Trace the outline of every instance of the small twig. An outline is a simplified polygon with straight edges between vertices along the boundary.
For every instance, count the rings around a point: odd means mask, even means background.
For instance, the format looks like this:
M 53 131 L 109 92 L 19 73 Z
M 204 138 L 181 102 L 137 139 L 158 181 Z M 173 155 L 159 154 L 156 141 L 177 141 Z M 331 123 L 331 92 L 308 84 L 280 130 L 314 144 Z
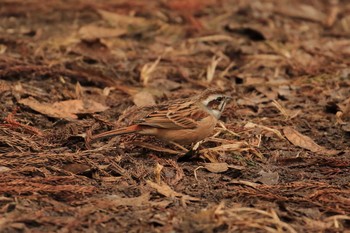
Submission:
M 209 83 L 211 83 L 214 78 L 216 68 L 218 64 L 222 59 L 222 57 L 218 57 L 214 56 L 211 61 L 210 65 L 207 68 L 207 72 L 206 81 Z
M 276 129 L 271 128 L 266 126 L 257 124 L 250 122 L 248 122 L 244 127 L 248 129 L 257 128 L 259 128 L 268 132 L 271 132 L 275 134 L 276 136 L 282 140 L 285 140 L 284 136 L 281 133 L 281 132 Z
M 161 172 L 164 166 L 160 164 L 159 164 L 157 161 L 156 166 L 154 170 L 156 182 L 158 185 L 161 185 Z
M 237 64 L 235 62 L 231 62 L 225 69 L 225 70 L 221 72 L 219 76 L 222 78 L 226 76 L 231 68 L 235 66 Z
M 151 75 L 154 71 L 159 63 L 161 59 L 160 55 L 157 59 L 157 60 L 150 64 L 150 63 L 145 64 L 142 68 L 141 71 L 140 78 L 143 84 L 143 86 L 147 86 L 151 77 Z
M 285 118 L 285 120 L 290 120 L 296 117 L 300 112 L 300 110 L 296 111 L 292 116 L 291 113 L 292 115 L 292 111 L 285 109 L 280 103 L 275 100 L 273 100 L 272 104 L 278 109 Z
M 189 150 L 179 144 L 175 142 L 169 142 L 172 144 L 182 150 L 183 150 L 186 154 Z
M 258 147 L 259 148 L 261 144 L 262 138 L 262 134 L 258 134 L 260 135 L 257 135 L 258 139 L 258 142 L 256 147 Z
M 202 169 L 200 168 L 205 168 L 202 166 L 197 167 L 194 171 L 194 176 L 197 182 L 198 182 L 197 174 L 197 170 Z
M 227 128 L 222 121 L 219 121 L 219 125 L 221 126 L 223 130 L 233 135 L 234 136 L 240 137 L 238 134 L 228 129 Z
M 240 180 L 236 180 L 232 179 L 229 183 L 230 184 L 240 184 L 248 186 L 256 189 L 257 188 L 261 185 L 260 184 L 251 182 L 249 181 Z

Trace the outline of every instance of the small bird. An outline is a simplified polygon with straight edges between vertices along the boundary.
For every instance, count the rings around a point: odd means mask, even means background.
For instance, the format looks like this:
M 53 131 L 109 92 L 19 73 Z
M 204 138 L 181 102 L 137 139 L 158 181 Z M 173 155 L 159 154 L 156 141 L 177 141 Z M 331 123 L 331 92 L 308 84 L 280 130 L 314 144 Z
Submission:
M 91 142 L 99 139 L 118 135 L 134 133 L 144 135 L 151 135 L 163 141 L 185 145 L 197 142 L 213 134 L 214 129 L 228 101 L 232 99 L 231 97 L 224 95 L 217 91 L 209 89 L 200 94 L 191 98 L 174 100 L 157 105 L 134 108 L 132 112 L 137 114 L 137 117 L 132 121 L 131 125 L 123 128 L 115 129 L 91 136 L 91 135 L 86 138 L 87 146 Z

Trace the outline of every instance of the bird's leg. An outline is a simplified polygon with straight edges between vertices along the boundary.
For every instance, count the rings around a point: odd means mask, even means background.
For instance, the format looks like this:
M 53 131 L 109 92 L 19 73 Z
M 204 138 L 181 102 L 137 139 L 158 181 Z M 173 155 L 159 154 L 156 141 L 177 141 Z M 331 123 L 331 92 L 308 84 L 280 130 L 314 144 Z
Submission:
M 199 146 L 204 142 L 206 141 L 204 140 L 202 140 L 198 142 L 193 145 L 190 150 L 187 150 L 187 152 L 177 160 L 179 162 L 188 161 L 192 160 L 197 157 L 197 154 Z
M 233 136 L 240 137 L 240 135 L 228 129 L 227 128 L 222 121 L 219 121 L 219 126 L 220 124 L 222 131 L 221 129 L 221 133 L 223 131 L 225 131 L 233 135 Z

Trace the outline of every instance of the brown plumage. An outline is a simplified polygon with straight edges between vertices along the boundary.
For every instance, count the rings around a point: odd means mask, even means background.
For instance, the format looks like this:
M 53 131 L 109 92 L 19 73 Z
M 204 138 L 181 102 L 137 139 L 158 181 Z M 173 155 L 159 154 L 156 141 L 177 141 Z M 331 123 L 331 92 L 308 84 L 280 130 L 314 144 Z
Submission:
M 174 100 L 157 105 L 132 109 L 137 115 L 136 119 L 132 121 L 131 125 L 127 127 L 107 131 L 87 138 L 87 144 L 98 139 L 119 135 L 133 133 L 144 135 L 152 135 L 162 140 L 182 144 L 188 144 L 199 141 L 213 134 L 214 128 L 224 109 L 227 102 L 231 97 L 226 96 L 216 91 L 211 90 L 207 90 L 202 93 L 191 98 Z

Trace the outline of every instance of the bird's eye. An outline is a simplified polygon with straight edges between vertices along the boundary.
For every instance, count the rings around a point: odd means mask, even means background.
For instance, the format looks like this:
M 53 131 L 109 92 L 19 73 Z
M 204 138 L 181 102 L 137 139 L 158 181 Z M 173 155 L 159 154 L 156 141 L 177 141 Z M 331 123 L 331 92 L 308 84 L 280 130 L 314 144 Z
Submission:
M 220 101 L 224 100 L 223 99 L 223 97 L 219 97 L 215 100 Z

